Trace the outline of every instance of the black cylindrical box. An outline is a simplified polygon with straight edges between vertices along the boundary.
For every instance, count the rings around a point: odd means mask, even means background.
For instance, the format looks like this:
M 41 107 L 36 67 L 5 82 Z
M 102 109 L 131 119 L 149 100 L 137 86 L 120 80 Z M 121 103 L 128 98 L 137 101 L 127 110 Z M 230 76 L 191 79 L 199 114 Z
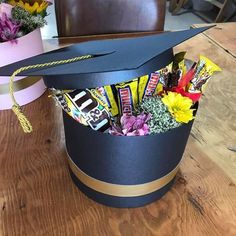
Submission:
M 192 122 L 169 131 L 165 133 L 154 135 L 130 137 L 124 136 L 114 136 L 104 133 L 94 131 L 87 127 L 82 125 L 63 112 L 65 134 L 69 165 L 72 178 L 81 191 L 94 200 L 100 203 L 114 207 L 139 207 L 152 202 L 162 197 L 170 188 L 173 182 L 179 166 L 192 126 Z

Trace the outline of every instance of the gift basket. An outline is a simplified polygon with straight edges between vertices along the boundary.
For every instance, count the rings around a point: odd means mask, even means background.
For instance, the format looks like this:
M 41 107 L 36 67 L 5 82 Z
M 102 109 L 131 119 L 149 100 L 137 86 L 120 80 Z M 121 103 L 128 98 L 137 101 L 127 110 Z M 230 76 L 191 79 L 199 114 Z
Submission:
M 0 61 L 0 67 L 43 53 L 43 47 L 40 28 L 46 24 L 45 17 L 47 15 L 46 10 L 49 4 L 47 1 L 11 0 L 0 1 L 0 50 L 1 54 Z M 29 103 L 42 95 L 45 90 L 45 86 L 42 77 L 38 76 L 32 77 L 16 77 L 14 87 L 15 96 L 19 104 L 22 105 Z M 11 98 L 9 92 L 9 77 L 0 76 L 0 101 L 5 101 L 0 103 L 0 110 L 9 109 L 11 108 L 12 104 Z
M 185 59 L 185 52 L 180 52 L 174 55 L 172 47 L 209 28 L 204 28 L 165 33 L 158 35 L 129 39 L 106 40 L 87 42 L 61 49 L 22 61 L 3 68 L 1 73 L 10 74 L 17 70 L 11 78 L 18 74 L 23 75 L 43 75 L 45 84 L 51 91 L 52 96 L 63 110 L 65 136 L 69 167 L 72 179 L 82 192 L 97 202 L 114 207 L 139 207 L 161 198 L 172 186 L 187 142 L 198 106 L 198 102 L 206 85 L 213 73 L 221 69 L 203 55 L 197 63 Z M 21 111 L 19 105 L 15 103 L 15 107 L 26 132 L 30 132 L 32 127 Z

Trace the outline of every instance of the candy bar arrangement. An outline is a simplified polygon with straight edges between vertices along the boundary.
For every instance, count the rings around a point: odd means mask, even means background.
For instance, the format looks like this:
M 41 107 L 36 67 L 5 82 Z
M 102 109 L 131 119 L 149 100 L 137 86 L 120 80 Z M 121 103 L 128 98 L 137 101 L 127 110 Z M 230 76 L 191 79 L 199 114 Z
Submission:
M 62 90 L 51 89 L 53 97 L 66 113 L 78 122 L 95 130 L 119 136 L 141 136 L 145 135 L 163 133 L 187 123 L 194 119 L 194 113 L 196 104 L 201 97 L 206 85 L 214 72 L 222 70 L 210 60 L 204 56 L 200 56 L 198 63 L 185 59 L 185 52 L 180 52 L 174 56 L 173 62 L 164 68 L 147 75 L 133 79 L 128 82 L 90 89 Z

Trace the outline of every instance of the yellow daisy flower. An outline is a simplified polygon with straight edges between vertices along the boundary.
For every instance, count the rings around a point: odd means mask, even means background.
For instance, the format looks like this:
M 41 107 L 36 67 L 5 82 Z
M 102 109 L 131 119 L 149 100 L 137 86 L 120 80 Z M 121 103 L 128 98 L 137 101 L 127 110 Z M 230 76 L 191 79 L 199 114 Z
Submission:
M 192 104 L 193 106 L 192 100 L 187 97 L 183 97 L 181 94 L 173 92 L 168 92 L 168 94 L 165 94 L 162 99 L 162 101 L 167 107 L 169 111 L 170 112 L 177 122 L 183 123 L 187 123 L 193 119 L 194 119 L 193 113 L 194 109 L 191 109 Z
M 14 6 L 19 6 L 26 10 L 31 14 L 37 13 L 38 14 L 45 10 L 48 6 L 48 4 L 47 2 L 43 0 L 39 1 L 35 0 L 37 1 L 20 0 L 9 0 L 8 3 Z

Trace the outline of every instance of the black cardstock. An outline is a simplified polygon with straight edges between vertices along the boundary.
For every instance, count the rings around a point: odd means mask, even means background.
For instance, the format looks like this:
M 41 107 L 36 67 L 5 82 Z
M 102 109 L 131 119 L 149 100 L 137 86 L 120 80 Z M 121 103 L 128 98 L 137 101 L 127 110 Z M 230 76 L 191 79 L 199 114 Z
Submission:
M 76 165 L 84 172 L 88 175 L 96 179 L 109 183 L 127 185 L 134 185 L 146 183 L 160 178 L 167 174 L 175 168 L 181 160 L 191 129 L 193 121 L 188 124 L 161 134 L 133 137 L 115 136 L 94 131 L 87 127 L 80 124 L 63 112 L 64 125 L 67 150 L 68 154 Z M 152 201 L 160 198 L 170 188 L 171 184 L 157 191 L 147 195 L 139 197 L 117 197 L 99 193 L 84 185 L 71 173 L 74 181 L 82 190 L 86 194 L 93 199 L 103 204 L 115 207 L 136 207 L 144 205 Z
M 67 64 L 43 68 L 32 69 L 21 73 L 18 75 L 25 76 L 35 75 L 40 76 L 44 76 L 44 81 L 47 87 L 51 88 L 62 89 L 90 88 L 123 82 L 148 74 L 164 67 L 172 61 L 173 57 L 172 48 L 177 45 L 186 40 L 210 28 L 211 27 L 203 27 L 201 28 L 165 33 L 149 36 L 125 39 L 115 39 L 92 41 L 77 44 L 40 55 L 2 67 L 0 71 L 0 75 L 4 76 L 8 76 L 21 67 L 36 64 L 50 62 L 58 60 L 63 60 L 84 55 L 93 55 L 96 57 Z

